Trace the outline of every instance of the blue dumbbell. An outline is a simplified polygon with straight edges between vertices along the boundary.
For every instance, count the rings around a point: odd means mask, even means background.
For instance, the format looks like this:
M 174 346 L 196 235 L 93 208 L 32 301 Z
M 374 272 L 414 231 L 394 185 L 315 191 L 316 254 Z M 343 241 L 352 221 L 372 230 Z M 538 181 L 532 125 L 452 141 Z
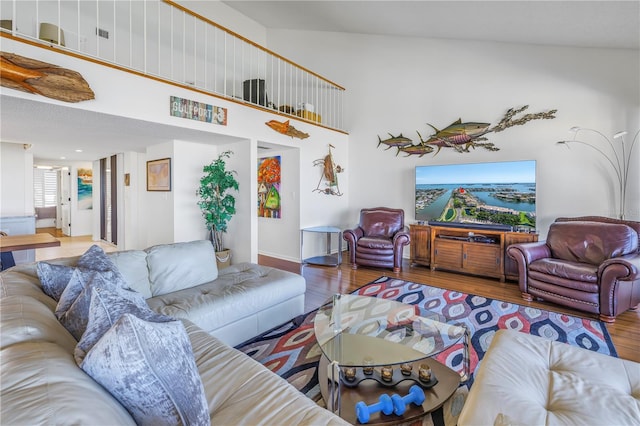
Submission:
M 407 405 L 413 403 L 416 405 L 421 405 L 425 400 L 425 395 L 423 389 L 417 385 L 413 385 L 409 390 L 409 393 L 403 397 L 399 396 L 398 394 L 394 394 L 391 398 L 394 406 L 394 413 L 399 416 L 404 414 Z
M 394 406 L 390 396 L 386 394 L 382 394 L 379 398 L 379 402 L 372 404 L 368 406 L 362 401 L 358 402 L 355 406 L 356 414 L 357 418 L 360 423 L 367 423 L 370 419 L 371 414 L 381 411 L 386 415 L 393 414 Z

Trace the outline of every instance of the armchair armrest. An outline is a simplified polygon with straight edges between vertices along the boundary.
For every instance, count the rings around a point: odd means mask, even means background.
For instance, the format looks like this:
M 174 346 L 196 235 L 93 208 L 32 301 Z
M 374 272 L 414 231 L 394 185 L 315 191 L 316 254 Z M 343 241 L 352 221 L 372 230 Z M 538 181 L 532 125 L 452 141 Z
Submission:
M 356 249 L 357 241 L 364 236 L 364 230 L 360 227 L 356 227 L 356 228 L 344 230 L 343 233 L 343 239 L 347 242 L 347 246 L 349 254 L 350 263 L 355 264 L 356 258 Z
M 626 255 L 605 260 L 598 268 L 598 275 L 604 278 L 604 274 L 615 274 L 615 278 L 619 280 L 629 281 L 640 280 L 640 254 L 635 253 L 633 254 Z
M 518 258 L 521 258 L 527 266 L 534 261 L 544 258 L 551 257 L 551 251 L 544 241 L 539 242 L 523 243 L 510 245 L 507 250 L 507 254 L 518 263 Z
M 356 227 L 352 229 L 343 230 L 343 238 L 348 242 L 351 240 L 355 242 L 356 241 L 364 236 L 364 230 L 360 227 Z
M 633 309 L 639 304 L 640 298 L 640 255 L 636 253 L 605 260 L 598 268 L 598 272 L 600 284 L 600 319 L 609 322 L 613 322 L 616 316 L 628 309 Z
M 410 240 L 410 235 L 408 231 L 403 230 L 398 232 L 393 236 L 393 241 L 394 247 L 403 246 L 409 244 Z
M 531 297 L 528 292 L 528 268 L 530 264 L 536 260 L 552 256 L 551 255 L 551 251 L 545 242 L 533 242 L 529 243 L 522 243 L 510 245 L 507 249 L 507 255 L 515 261 L 518 267 L 518 279 L 519 287 L 523 295 L 526 300 L 531 300 Z

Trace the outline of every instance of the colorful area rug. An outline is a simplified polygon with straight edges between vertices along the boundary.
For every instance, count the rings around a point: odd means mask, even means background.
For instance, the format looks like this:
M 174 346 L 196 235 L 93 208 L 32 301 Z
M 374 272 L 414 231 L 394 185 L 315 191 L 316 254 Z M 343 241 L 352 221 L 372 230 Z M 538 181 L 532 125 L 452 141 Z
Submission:
M 355 291 L 353 294 L 390 299 L 418 306 L 422 315 L 444 322 L 462 324 L 470 330 L 472 345 L 470 356 L 470 371 L 474 372 L 481 361 L 496 331 L 500 329 L 513 329 L 613 356 L 617 353 L 604 323 L 593 319 L 581 318 L 464 293 L 452 291 L 383 276 Z M 313 320 L 317 311 L 313 311 L 256 338 L 238 348 L 284 378 L 308 397 L 324 406 L 318 384 L 317 368 L 321 353 L 315 338 Z M 462 385 L 441 411 L 425 418 L 422 424 L 455 424 L 469 388 L 473 382 L 473 373 L 470 380 Z M 457 371 L 461 371 L 463 367 L 463 352 L 460 344 L 436 356 L 438 361 Z

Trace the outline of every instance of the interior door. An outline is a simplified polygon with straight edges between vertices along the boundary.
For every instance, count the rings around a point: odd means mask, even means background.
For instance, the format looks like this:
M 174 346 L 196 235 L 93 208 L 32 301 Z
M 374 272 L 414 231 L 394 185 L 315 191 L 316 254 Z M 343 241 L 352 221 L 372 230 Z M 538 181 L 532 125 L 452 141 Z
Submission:
M 118 226 L 117 209 L 117 183 L 116 179 L 117 175 L 117 156 L 114 155 L 108 158 L 104 158 L 100 160 L 100 180 L 101 184 L 100 199 L 100 207 L 101 211 L 100 218 L 100 236 L 101 240 L 117 245 Z
M 71 178 L 69 168 L 64 168 L 60 170 L 60 198 L 59 202 L 60 206 L 60 219 L 59 227 L 64 236 L 71 236 Z

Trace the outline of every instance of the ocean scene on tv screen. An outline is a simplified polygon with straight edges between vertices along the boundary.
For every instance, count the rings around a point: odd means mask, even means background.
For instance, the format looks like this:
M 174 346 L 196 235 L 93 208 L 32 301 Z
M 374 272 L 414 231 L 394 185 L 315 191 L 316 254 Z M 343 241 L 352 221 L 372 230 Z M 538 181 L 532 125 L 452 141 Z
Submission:
M 534 229 L 536 225 L 536 162 L 532 160 L 523 161 L 445 165 L 417 166 L 415 186 L 416 221 L 428 221 L 506 225 L 522 229 Z

